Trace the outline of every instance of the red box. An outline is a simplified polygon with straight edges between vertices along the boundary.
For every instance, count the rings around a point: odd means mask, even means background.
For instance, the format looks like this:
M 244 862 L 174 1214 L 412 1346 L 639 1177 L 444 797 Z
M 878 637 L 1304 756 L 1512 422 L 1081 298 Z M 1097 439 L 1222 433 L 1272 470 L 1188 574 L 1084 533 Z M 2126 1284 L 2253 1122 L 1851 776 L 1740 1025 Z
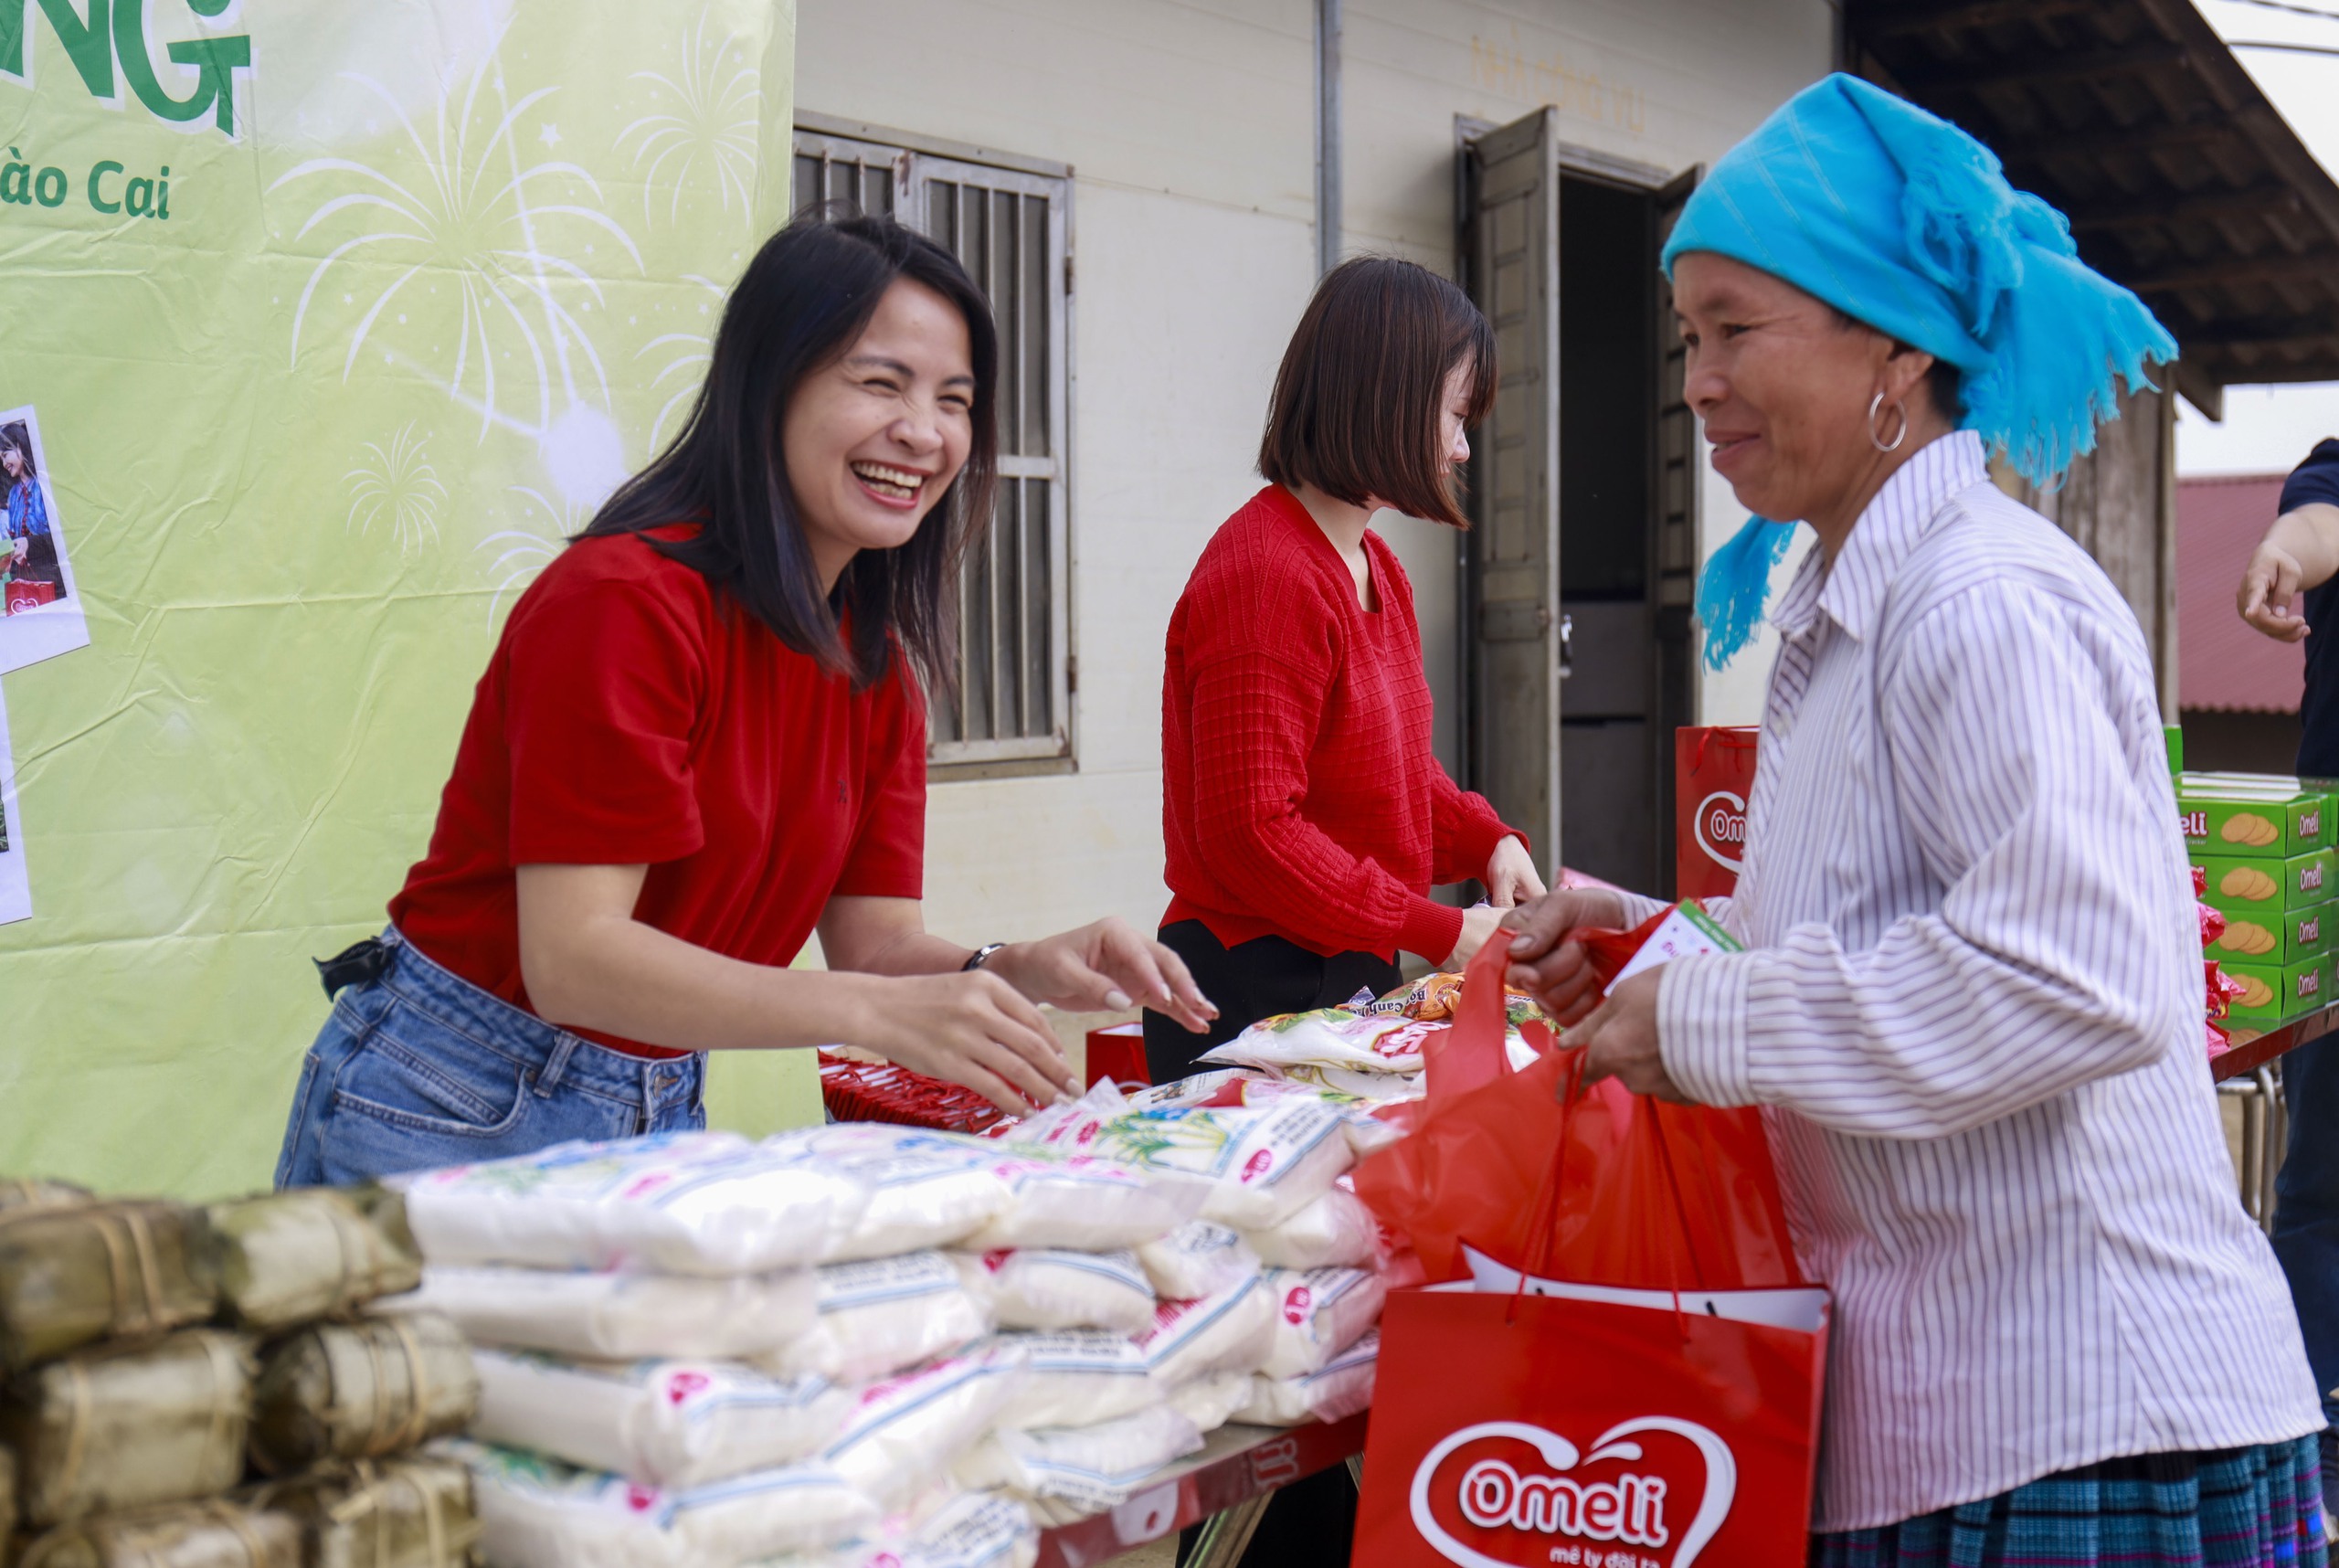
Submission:
M 1132 1022 L 1093 1029 L 1085 1035 L 1085 1083 L 1091 1086 L 1107 1075 L 1119 1085 L 1150 1086 L 1151 1081 L 1144 1046 L 1142 1023 Z
M 1754 780 L 1758 729 L 1754 726 L 1682 726 L 1676 731 L 1676 896 L 1680 898 L 1721 896 L 1732 893 L 1739 873 L 1746 830 L 1747 804 Z
M 5 600 L 0 600 L 0 614 L 11 616 L 56 601 L 59 587 L 55 583 L 30 581 L 11 581 L 5 586 Z

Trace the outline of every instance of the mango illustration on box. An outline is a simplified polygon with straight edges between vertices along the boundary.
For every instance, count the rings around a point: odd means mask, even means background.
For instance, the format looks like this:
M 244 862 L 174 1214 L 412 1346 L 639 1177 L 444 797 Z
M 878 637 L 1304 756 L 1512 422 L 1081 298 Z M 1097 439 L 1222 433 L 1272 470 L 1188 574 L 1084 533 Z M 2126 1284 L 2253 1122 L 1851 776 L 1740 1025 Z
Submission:
M 1686 899 L 1678 903 L 1609 983 L 1609 991 L 1636 974 L 1680 958 L 1710 953 L 1741 951 L 1743 947 L 1709 916 L 1697 899 Z

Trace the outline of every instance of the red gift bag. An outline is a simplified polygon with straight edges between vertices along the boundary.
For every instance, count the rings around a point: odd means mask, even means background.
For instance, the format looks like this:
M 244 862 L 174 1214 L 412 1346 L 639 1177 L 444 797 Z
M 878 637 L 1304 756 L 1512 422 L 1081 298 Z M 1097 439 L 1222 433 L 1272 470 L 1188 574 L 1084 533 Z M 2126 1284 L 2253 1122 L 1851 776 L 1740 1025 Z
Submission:
M 0 592 L 0 614 L 11 616 L 36 609 L 55 601 L 58 597 L 58 585 L 50 582 L 10 580 Z
M 1680 1109 L 1626 1096 L 1621 1108 L 1580 1093 L 1581 1053 L 1558 1052 L 1507 1083 L 1521 1090 L 1550 1076 L 1569 1097 L 1539 1201 L 1530 1202 L 1531 1274 L 1465 1247 L 1474 1281 L 1392 1293 L 1386 1307 L 1353 1557 L 1374 1563 L 1659 1568 L 1801 1563 L 1806 1549 L 1826 1357 L 1826 1296 L 1794 1280 L 1791 1254 L 1751 1258 L 1729 1229 L 1743 1194 L 1700 1190 L 1713 1180 L 1769 1189 L 1753 1212 L 1775 1215 L 1778 1194 L 1765 1151 L 1720 1143 L 1702 1160 L 1679 1148 L 1660 1112 Z M 1572 1251 L 1639 1278 L 1590 1283 L 1551 1262 Z M 1712 1273 L 1749 1273 L 1778 1275 L 1725 1289 Z M 1605 1141 L 1598 1170 L 1579 1173 L 1570 1167 Z M 1672 1233 L 1675 1247 L 1648 1249 L 1644 1232 Z M 1507 1152 L 1485 1168 L 1498 1181 L 1512 1173 Z M 1503 1089 L 1491 1084 L 1455 1105 Z M 1520 1120 L 1540 1120 L 1522 1100 Z
M 1732 892 L 1740 871 L 1746 825 L 1747 802 L 1752 789 L 1758 729 L 1752 726 L 1683 726 L 1676 730 L 1676 896 L 1680 898 L 1722 896 Z

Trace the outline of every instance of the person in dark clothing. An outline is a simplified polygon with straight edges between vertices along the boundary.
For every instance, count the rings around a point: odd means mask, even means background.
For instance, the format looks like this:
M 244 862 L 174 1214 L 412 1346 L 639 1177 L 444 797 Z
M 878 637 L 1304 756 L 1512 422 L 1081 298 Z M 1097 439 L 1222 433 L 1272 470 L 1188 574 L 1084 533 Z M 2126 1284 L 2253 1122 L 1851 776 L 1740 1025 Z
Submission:
M 2324 439 L 2292 472 L 2281 490 L 2278 517 L 2253 553 L 2238 592 L 2239 613 L 2252 627 L 2280 641 L 2305 643 L 2305 678 L 2301 707 L 2302 738 L 2295 768 L 2302 777 L 2339 779 L 2339 440 Z M 2291 1122 L 2288 1147 L 2278 1181 L 2272 1244 L 2289 1280 L 2329 1424 L 2322 1438 L 2325 1517 L 2339 1517 L 2339 1037 L 2327 1037 L 2288 1054 L 2281 1067 Z

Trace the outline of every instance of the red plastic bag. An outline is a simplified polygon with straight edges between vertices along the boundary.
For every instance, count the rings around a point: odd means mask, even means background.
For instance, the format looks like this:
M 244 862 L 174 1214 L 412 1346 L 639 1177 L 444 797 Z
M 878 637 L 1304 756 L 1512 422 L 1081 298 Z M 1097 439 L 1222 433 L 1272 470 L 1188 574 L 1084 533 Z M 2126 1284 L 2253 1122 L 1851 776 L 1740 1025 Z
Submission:
M 1760 1112 L 1648 1103 L 1647 1111 L 1614 1079 L 1583 1089 L 1571 1111 L 1561 1093 L 1581 1073 L 1582 1051 L 1554 1049 L 1522 1072 L 1506 1070 L 1499 1007 L 1491 1018 L 1470 1001 L 1474 992 L 1499 997 L 1499 985 L 1465 985 L 1463 1010 L 1434 1053 L 1425 1044 L 1426 1096 L 1413 1116 L 1410 1136 L 1363 1161 L 1355 1171 L 1356 1191 L 1386 1225 L 1412 1243 L 1432 1280 L 1462 1276 L 1461 1242 L 1519 1268 L 1547 1253 L 1554 1276 L 1579 1282 L 1655 1287 L 1694 1279 L 1714 1289 L 1801 1286 Z M 1628 933 L 1593 933 L 1587 948 L 1603 976 L 1613 974 L 1639 945 Z M 1639 1223 L 1657 1194 L 1679 1193 L 1684 1223 L 1659 1225 Z M 1571 1201 L 1554 1215 L 1543 1201 L 1554 1164 Z
M 1759 730 L 1752 726 L 1685 726 L 1677 729 L 1675 759 L 1677 897 L 1724 896 L 1733 892 L 1741 866 L 1746 827 L 1747 801 L 1752 790 Z

